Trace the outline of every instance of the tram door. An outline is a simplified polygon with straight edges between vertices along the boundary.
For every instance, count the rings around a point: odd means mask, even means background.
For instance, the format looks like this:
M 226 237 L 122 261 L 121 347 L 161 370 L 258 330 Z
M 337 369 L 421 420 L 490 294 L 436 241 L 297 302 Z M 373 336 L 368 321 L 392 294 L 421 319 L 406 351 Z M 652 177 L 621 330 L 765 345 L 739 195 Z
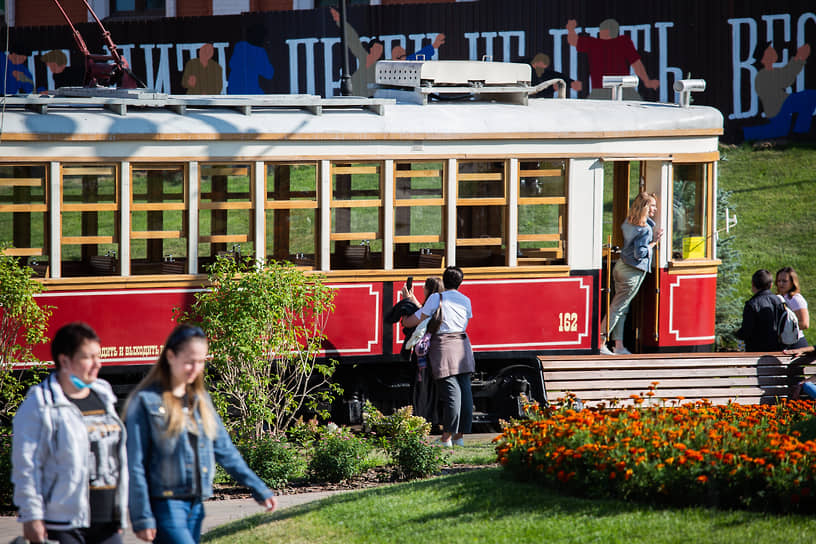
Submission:
M 604 207 L 603 230 L 603 258 L 601 302 L 601 317 L 608 315 L 609 306 L 614 295 L 614 281 L 612 275 L 613 268 L 619 258 L 624 242 L 621 225 L 626 219 L 630 204 L 640 191 L 646 190 L 645 163 L 641 161 L 609 161 L 604 163 Z M 641 351 L 641 335 L 644 328 L 641 295 L 642 289 L 632 303 L 625 323 L 624 344 L 633 351 Z M 607 336 L 611 338 L 611 331 L 602 330 Z

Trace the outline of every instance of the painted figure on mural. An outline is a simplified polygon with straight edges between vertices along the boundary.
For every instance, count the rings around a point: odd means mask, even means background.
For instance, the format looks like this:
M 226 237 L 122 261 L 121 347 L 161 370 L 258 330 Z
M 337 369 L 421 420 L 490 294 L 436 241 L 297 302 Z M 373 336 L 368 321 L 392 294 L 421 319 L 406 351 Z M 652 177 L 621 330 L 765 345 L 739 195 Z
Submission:
M 363 45 L 357 32 L 350 24 L 346 23 L 346 35 L 348 42 L 348 48 L 357 59 L 358 68 L 351 76 L 352 90 L 355 96 L 372 97 L 375 91 L 376 69 L 376 63 L 383 57 L 384 47 L 382 40 L 372 39 L 368 44 L 368 51 Z M 392 48 L 392 60 L 416 60 L 422 55 L 426 59 L 430 59 L 435 55 L 436 51 L 445 41 L 445 34 L 437 34 L 433 43 L 410 55 L 406 55 L 405 49 L 399 45 Z M 336 25 L 340 28 L 340 13 L 334 8 L 330 8 L 330 13 Z
M 236 43 L 231 57 L 228 63 L 230 71 L 228 76 L 227 93 L 231 95 L 260 94 L 265 94 L 259 79 L 263 78 L 267 80 L 272 79 L 274 72 L 274 68 L 264 47 L 265 39 L 265 30 L 262 25 L 258 24 L 250 27 L 247 32 L 247 40 Z
M 539 51 L 533 58 L 530 64 L 533 70 L 532 76 L 531 85 L 535 86 L 546 81 L 553 79 L 562 79 L 574 91 L 579 92 L 583 89 L 582 81 L 573 80 L 564 74 L 556 71 L 552 69 L 550 56 Z M 554 96 L 556 92 L 555 87 L 550 90 L 546 90 L 538 96 Z
M 34 78 L 27 65 L 28 53 L 19 48 L 10 48 L 7 56 L 0 52 L 0 69 L 5 75 L 3 94 L 9 95 L 14 94 L 25 94 L 32 93 L 34 89 Z
M 404 47 L 397 45 L 392 48 L 391 55 L 391 60 L 430 60 L 435 56 L 437 51 L 445 42 L 445 34 L 439 33 L 436 36 L 432 44 L 427 45 L 412 54 L 408 55 Z
M 611 98 L 611 89 L 604 89 L 602 85 L 603 75 L 629 75 L 631 68 L 640 79 L 641 83 L 647 88 L 655 90 L 659 87 L 659 80 L 649 78 L 641 59 L 632 41 L 628 36 L 620 34 L 619 23 L 613 19 L 607 19 L 601 22 L 597 38 L 585 35 L 579 36 L 575 30 L 578 22 L 574 19 L 569 19 L 566 28 L 568 32 L 567 42 L 579 52 L 587 53 L 588 57 L 590 74 L 590 92 L 587 98 L 594 99 Z M 624 100 L 641 100 L 641 95 L 633 88 L 623 88 L 623 96 Z
M 211 43 L 207 43 L 198 48 L 198 56 L 189 60 L 185 65 L 182 77 L 182 86 L 187 90 L 187 94 L 204 95 L 215 95 L 220 94 L 223 86 L 222 68 L 218 63 L 213 60 L 214 48 Z
M 816 103 L 816 90 L 805 90 L 788 94 L 786 90 L 794 81 L 803 68 L 811 52 L 810 45 L 804 44 L 798 48 L 794 57 L 783 67 L 774 67 L 779 57 L 772 44 L 766 48 L 761 59 L 762 68 L 755 77 L 754 87 L 762 105 L 765 117 L 769 120 L 767 124 L 743 128 L 745 140 L 751 140 L 779 138 L 788 136 L 791 130 L 797 134 L 805 134 L 810 131 Z
M 60 87 L 79 86 L 83 84 L 82 77 L 82 73 L 72 66 L 67 65 L 69 60 L 64 51 L 56 49 L 47 52 L 39 57 L 40 61 L 46 66 L 53 79 L 55 89 Z M 48 89 L 42 86 L 37 88 L 40 93 Z

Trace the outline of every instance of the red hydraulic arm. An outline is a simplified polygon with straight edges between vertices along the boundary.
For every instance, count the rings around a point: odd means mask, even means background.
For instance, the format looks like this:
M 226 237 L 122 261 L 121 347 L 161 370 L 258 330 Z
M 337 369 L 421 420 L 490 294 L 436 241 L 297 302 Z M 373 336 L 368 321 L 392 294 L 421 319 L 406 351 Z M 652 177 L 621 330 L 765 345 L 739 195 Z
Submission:
M 82 37 L 73 24 L 58 0 L 54 1 L 72 31 L 74 39 L 85 60 L 85 73 L 84 84 L 88 87 L 115 85 L 120 88 L 131 89 L 145 86 L 132 72 L 113 41 L 108 30 L 104 26 L 90 5 L 87 0 L 82 0 L 88 10 L 94 18 L 102 31 L 103 37 L 110 52 L 109 55 L 91 53 Z

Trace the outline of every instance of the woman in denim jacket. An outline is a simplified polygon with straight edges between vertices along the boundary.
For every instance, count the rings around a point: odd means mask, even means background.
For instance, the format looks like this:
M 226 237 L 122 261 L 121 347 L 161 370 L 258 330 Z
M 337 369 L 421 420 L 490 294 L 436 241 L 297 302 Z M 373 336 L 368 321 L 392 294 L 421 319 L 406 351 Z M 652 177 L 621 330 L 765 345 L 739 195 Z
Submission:
M 128 399 L 125 410 L 125 419 L 128 436 L 127 445 L 130 476 L 130 517 L 134 532 L 141 540 L 179 544 L 198 543 L 204 512 L 202 501 L 211 496 L 216 461 L 241 484 L 251 489 L 255 499 L 270 511 L 277 507 L 273 493 L 249 468 L 233 444 L 213 406 L 204 386 L 204 368 L 208 347 L 206 336 L 200 328 L 189 325 L 180 325 L 171 333 L 157 362 Z
M 88 324 L 76 322 L 60 327 L 50 347 L 56 370 L 42 382 L 32 387 L 13 419 L 12 472 L 11 479 L 14 485 L 14 501 L 19 510 L 18 520 L 23 523 L 23 538 L 32 542 L 53 541 L 67 543 L 77 542 L 115 544 L 122 542 L 122 531 L 126 525 L 127 494 L 127 468 L 124 427 L 115 410 L 116 399 L 109 384 L 97 377 L 100 367 L 100 341 L 95 331 Z
M 621 225 L 624 238 L 624 246 L 621 252 L 621 257 L 614 266 L 613 273 L 615 293 L 609 309 L 609 314 L 601 323 L 600 353 L 607 355 L 632 353 L 623 345 L 623 329 L 630 305 L 652 265 L 652 251 L 663 233 L 663 229 L 655 229 L 654 218 L 656 214 L 657 204 L 655 195 L 644 192 L 640 192 L 631 204 L 626 220 Z M 607 317 L 609 321 L 610 339 L 604 338 Z M 614 352 L 609 350 L 606 344 L 607 339 L 614 341 Z

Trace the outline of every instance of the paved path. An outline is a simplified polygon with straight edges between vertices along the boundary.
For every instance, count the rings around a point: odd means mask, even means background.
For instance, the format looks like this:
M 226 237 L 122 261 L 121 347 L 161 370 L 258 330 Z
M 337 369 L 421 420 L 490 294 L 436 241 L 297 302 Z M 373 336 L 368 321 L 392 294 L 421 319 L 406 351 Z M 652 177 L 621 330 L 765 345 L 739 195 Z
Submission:
M 204 533 L 219 526 L 264 511 L 253 499 L 229 499 L 227 500 L 212 500 L 205 502 L 206 515 L 203 524 L 202 532 Z M 323 491 L 319 492 L 282 495 L 277 496 L 278 510 L 321 499 L 343 491 Z M 22 534 L 22 525 L 18 523 L 14 517 L 0 517 L 0 544 L 6 544 L 16 537 Z M 144 541 L 139 540 L 129 529 L 125 534 L 124 544 L 144 544 Z

